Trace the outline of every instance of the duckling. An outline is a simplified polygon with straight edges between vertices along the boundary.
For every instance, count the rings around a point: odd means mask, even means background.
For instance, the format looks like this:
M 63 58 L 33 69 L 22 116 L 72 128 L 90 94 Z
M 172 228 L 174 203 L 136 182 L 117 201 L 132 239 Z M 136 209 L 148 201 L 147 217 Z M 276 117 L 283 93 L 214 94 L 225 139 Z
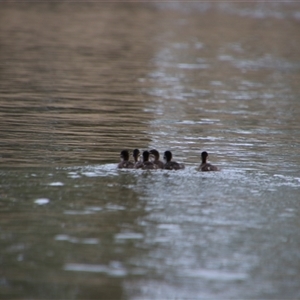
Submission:
M 208 157 L 208 153 L 205 151 L 204 150 L 201 154 L 202 162 L 198 169 L 200 171 L 219 171 L 219 169 L 215 166 L 209 163 L 207 163 Z
M 153 155 L 154 156 L 154 160 L 153 162 L 159 169 L 163 169 L 164 168 L 164 164 L 163 162 L 159 160 L 159 156 L 160 156 L 158 151 L 155 149 L 153 149 L 149 151 L 150 155 Z
M 130 169 L 134 168 L 134 163 L 130 161 L 129 160 L 129 151 L 127 150 L 122 150 L 120 154 L 120 157 L 121 161 L 118 165 L 117 167 L 121 169 L 122 168 Z
M 134 163 L 134 168 L 142 168 L 143 163 L 139 160 L 140 153 L 139 149 L 134 149 L 133 153 Z
M 175 170 L 184 169 L 184 165 L 182 164 L 180 164 L 174 161 L 170 161 L 172 160 L 172 155 L 171 151 L 165 151 L 164 154 L 164 158 L 166 161 L 165 166 L 164 164 L 164 169 L 173 170 Z
M 148 169 L 157 169 L 158 167 L 153 162 L 149 161 L 149 157 L 150 155 L 149 151 L 144 151 L 143 154 L 143 161 L 142 166 L 141 168 L 145 170 Z

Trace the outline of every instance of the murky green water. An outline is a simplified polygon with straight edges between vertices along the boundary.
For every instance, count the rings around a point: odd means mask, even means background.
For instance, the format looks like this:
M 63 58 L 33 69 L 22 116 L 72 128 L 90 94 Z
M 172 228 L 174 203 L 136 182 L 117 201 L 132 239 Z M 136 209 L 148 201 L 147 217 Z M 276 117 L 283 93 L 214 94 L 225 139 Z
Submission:
M 1 4 L 0 17 L 0 242 L 0 299 L 296 299 L 300 297 L 300 235 L 299 231 L 300 145 L 300 85 L 300 46 L 299 37 L 300 7 L 299 3 L 218 3 L 173 3 L 112 4 L 80 3 Z M 157 149 L 161 152 L 171 148 L 175 160 L 186 164 L 185 171 L 167 171 L 116 170 L 122 148 Z M 203 149 L 209 152 L 211 162 L 223 170 L 216 173 L 201 173 L 196 171 Z

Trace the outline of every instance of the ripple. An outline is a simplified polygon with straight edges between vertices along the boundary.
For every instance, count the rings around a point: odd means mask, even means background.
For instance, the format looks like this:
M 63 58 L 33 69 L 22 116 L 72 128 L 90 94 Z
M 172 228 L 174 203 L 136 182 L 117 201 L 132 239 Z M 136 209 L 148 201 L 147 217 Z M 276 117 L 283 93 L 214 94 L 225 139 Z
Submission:
M 125 210 L 125 207 L 120 205 L 109 204 L 104 207 L 108 210 L 116 211 Z
M 248 277 L 249 276 L 245 273 L 234 273 L 221 271 L 215 270 L 197 269 L 199 270 L 183 270 L 181 276 L 202 278 L 207 280 L 222 281 L 243 281 L 247 279 Z
M 144 237 L 144 235 L 139 233 L 127 232 L 129 233 L 120 233 L 115 235 L 115 239 L 119 240 L 123 240 L 138 239 L 143 239 Z
M 34 202 L 39 205 L 44 205 L 49 203 L 51 201 L 47 198 L 38 198 L 40 199 L 36 199 Z
M 58 235 L 53 238 L 57 241 L 67 241 L 71 243 L 80 244 L 88 244 L 92 245 L 99 244 L 99 239 L 95 238 L 80 238 L 72 237 L 68 235 L 66 235 L 60 234 L 62 235 Z
M 127 275 L 127 271 L 123 268 L 121 264 L 117 264 L 115 263 L 110 266 L 107 266 L 99 264 L 89 264 L 73 263 L 69 263 L 64 265 L 63 270 L 67 271 L 84 272 L 101 273 L 105 273 L 110 276 L 115 277 L 123 277 Z
M 50 186 L 64 186 L 64 183 L 60 182 L 53 182 L 48 185 Z
M 86 215 L 95 213 L 94 211 L 86 210 L 66 210 L 65 209 L 64 214 L 69 215 Z
M 209 65 L 207 64 L 189 64 L 179 63 L 181 64 L 177 64 L 177 67 L 181 69 L 192 69 L 190 70 L 197 69 L 205 69 L 209 68 Z

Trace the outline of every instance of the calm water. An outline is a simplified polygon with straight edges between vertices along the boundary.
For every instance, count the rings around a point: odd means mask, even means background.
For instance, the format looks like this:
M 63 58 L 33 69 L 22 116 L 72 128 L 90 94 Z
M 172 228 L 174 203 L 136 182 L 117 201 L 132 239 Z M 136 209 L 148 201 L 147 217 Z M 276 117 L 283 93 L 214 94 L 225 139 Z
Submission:
M 300 108 L 300 5 L 296 3 L 173 3 L 98 4 L 20 3 L 1 4 L 0 17 L 0 214 L 0 299 L 8 299 L 293 299 L 300 298 L 300 126 L 299 122 Z M 180 171 L 116 170 L 122 148 L 145 150 L 156 147 L 161 152 L 171 148 L 175 160 L 185 163 L 187 169 Z M 223 170 L 214 174 L 196 172 L 202 150 L 209 151 L 211 161 Z

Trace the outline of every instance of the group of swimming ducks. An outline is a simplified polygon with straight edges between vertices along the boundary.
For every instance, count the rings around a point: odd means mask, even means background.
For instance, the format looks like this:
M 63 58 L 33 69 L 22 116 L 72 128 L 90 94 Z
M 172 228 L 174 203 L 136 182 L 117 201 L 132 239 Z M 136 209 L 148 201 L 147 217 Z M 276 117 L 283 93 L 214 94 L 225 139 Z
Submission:
M 141 169 L 145 170 L 156 169 L 179 170 L 185 168 L 184 164 L 177 163 L 177 162 L 172 160 L 172 155 L 171 151 L 164 151 L 164 157 L 165 163 L 160 160 L 160 156 L 159 152 L 155 149 L 148 151 L 143 151 L 142 156 L 142 160 L 139 159 L 141 155 L 139 149 L 134 149 L 132 155 L 133 157 L 133 161 L 129 161 L 130 155 L 128 150 L 121 150 L 120 157 L 121 161 L 118 165 L 118 168 L 123 169 Z M 202 161 L 200 165 L 197 169 L 199 171 L 220 171 L 217 167 L 206 162 L 208 158 L 208 154 L 205 150 L 201 154 Z

